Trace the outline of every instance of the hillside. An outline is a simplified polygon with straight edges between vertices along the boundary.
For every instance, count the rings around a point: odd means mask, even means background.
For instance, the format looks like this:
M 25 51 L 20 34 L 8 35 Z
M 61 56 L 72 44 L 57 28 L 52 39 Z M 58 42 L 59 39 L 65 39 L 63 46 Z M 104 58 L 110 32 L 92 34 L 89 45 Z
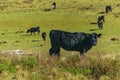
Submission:
M 119 50 L 120 44 L 120 9 L 119 11 L 120 5 L 120 1 L 118 0 L 82 0 L 54 0 L 57 4 L 56 9 L 52 11 L 51 3 L 52 5 L 53 0 L 0 0 L 0 56 L 1 54 L 0 63 L 0 80 L 9 80 L 14 78 L 19 80 L 66 80 L 64 79 L 71 80 L 107 80 L 119 80 L 120 78 L 120 69 L 119 65 L 120 59 L 120 48 Z M 51 44 L 50 46 L 49 32 L 53 29 L 67 31 L 72 32 L 99 33 L 103 34 L 101 38 L 99 38 L 97 45 L 93 47 L 87 52 L 85 57 L 79 56 L 79 52 L 73 51 L 67 51 L 61 48 L 60 56 L 60 60 L 56 59 L 55 57 L 51 58 L 49 56 L 49 51 Z M 36 26 L 40 26 L 40 35 L 35 34 L 31 35 L 30 33 L 26 33 L 28 29 L 29 29 Z M 100 15 L 105 15 L 105 21 L 103 24 L 103 29 L 99 30 L 97 23 L 98 16 L 102 16 Z M 104 13 L 105 11 L 105 7 L 110 4 L 112 8 L 112 12 L 108 13 L 109 14 Z M 42 32 L 46 32 L 47 34 L 47 38 L 46 42 L 44 42 L 41 36 Z M 16 55 L 17 51 L 20 51 L 21 55 Z

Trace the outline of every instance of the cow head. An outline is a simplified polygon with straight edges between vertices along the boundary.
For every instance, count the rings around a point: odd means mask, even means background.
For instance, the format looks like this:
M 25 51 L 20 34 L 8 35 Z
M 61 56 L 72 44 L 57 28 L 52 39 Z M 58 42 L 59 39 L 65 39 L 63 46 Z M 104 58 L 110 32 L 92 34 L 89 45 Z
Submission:
M 91 44 L 95 46 L 97 44 L 98 38 L 99 37 L 103 35 L 101 34 L 92 33 L 91 35 L 90 33 L 90 40 Z

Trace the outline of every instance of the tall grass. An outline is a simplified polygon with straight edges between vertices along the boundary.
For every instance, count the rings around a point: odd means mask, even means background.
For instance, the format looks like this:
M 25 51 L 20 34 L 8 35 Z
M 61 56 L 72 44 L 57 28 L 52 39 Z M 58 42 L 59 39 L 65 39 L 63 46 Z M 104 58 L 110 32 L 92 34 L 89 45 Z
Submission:
M 120 63 L 119 59 L 110 59 L 112 58 L 105 59 L 101 57 L 88 55 L 81 56 L 75 55 L 71 55 L 67 57 L 63 60 L 62 61 L 62 56 L 59 60 L 57 57 L 50 57 L 45 54 L 42 55 L 38 54 L 34 53 L 36 54 L 21 55 L 11 54 L 1 54 L 1 57 L 0 62 L 1 60 L 0 67 L 0 75 L 2 79 L 6 80 L 14 78 L 24 80 L 59 80 L 59 79 L 66 80 L 64 79 L 71 80 L 97 80 L 102 79 L 107 77 L 108 78 L 114 80 L 118 80 L 120 79 L 119 74 L 120 76 Z

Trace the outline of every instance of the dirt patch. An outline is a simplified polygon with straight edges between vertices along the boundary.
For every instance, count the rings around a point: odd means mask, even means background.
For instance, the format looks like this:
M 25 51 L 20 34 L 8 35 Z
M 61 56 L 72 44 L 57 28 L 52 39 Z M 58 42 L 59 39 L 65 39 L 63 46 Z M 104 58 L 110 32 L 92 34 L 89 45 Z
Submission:
M 21 50 L 3 50 L 5 51 L 0 51 L 0 53 L 4 53 L 15 54 L 25 54 L 25 52 Z
M 100 57 L 103 59 L 111 59 L 116 60 L 120 60 L 120 54 L 109 54 L 105 55 L 101 55 Z

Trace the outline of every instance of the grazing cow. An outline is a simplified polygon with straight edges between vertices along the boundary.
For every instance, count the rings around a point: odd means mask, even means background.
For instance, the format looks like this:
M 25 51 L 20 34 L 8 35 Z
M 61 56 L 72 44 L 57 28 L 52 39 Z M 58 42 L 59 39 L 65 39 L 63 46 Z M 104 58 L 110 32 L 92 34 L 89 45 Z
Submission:
M 52 4 L 52 8 L 53 10 L 56 9 L 56 2 L 53 2 Z
M 81 55 L 82 55 L 88 51 L 88 50 L 92 48 L 93 45 L 94 47 L 97 43 L 98 37 L 99 37 L 103 34 L 95 34 L 97 33 L 88 34 L 81 32 L 77 33 L 79 32 L 75 32 L 73 33 L 57 30 L 52 30 L 51 29 L 50 34 L 51 47 L 49 51 L 50 55 L 52 55 L 59 56 L 60 54 L 60 47 L 61 47 L 66 50 L 71 51 L 79 51 Z
M 36 34 L 34 33 L 37 32 L 38 32 L 38 36 L 40 32 L 40 27 L 38 25 L 37 27 L 33 27 L 27 30 L 27 34 L 28 33 L 30 32 L 32 36 L 32 33 Z
M 106 10 L 105 8 L 106 12 L 106 13 L 111 12 L 112 12 L 112 9 L 110 5 L 106 6 Z
M 43 32 L 42 35 L 43 41 L 47 40 L 46 39 L 46 32 Z

